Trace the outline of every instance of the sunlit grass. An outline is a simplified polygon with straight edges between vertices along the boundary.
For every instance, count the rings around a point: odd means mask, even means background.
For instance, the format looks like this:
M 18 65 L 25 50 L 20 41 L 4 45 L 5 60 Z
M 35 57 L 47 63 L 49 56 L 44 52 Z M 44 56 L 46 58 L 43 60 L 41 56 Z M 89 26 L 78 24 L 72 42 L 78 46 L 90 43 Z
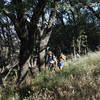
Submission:
M 20 100 L 20 95 L 26 100 L 100 100 L 100 52 L 96 52 L 94 53 L 90 53 L 87 55 L 80 57 L 82 58 L 76 59 L 70 59 L 65 62 L 63 69 L 61 73 L 58 70 L 54 71 L 49 71 L 47 70 L 43 71 L 36 76 L 34 80 L 33 78 L 31 85 L 29 86 L 26 85 L 19 89 L 20 90 L 15 91 L 14 88 L 6 88 L 1 94 L 1 98 L 3 98 L 4 100 L 8 100 L 13 98 L 13 100 Z M 6 99 L 4 98 L 8 98 Z
M 68 96 L 68 92 L 70 94 L 69 97 L 71 96 L 75 96 L 72 98 L 77 98 L 77 100 L 85 100 L 85 98 L 89 98 L 89 96 L 92 96 L 96 98 L 96 96 L 99 92 L 100 94 L 100 86 L 99 88 L 100 82 L 100 78 L 97 77 L 100 77 L 100 52 L 95 52 L 97 53 L 89 53 L 88 55 L 84 56 L 83 56 L 79 59 L 67 60 L 64 65 L 64 67 L 61 73 L 57 71 L 58 72 L 51 72 L 51 74 L 50 75 L 50 71 L 48 75 L 43 72 L 44 74 L 45 75 L 39 74 L 41 75 L 37 76 L 33 83 L 41 88 L 46 88 L 53 91 L 55 89 L 57 91 L 59 91 L 58 88 L 60 88 L 60 90 L 61 88 L 60 93 L 65 91 L 67 93 L 62 95 L 65 97 Z M 42 80 L 40 85 L 39 81 L 35 81 L 42 76 Z M 51 75 L 52 74 L 54 75 Z

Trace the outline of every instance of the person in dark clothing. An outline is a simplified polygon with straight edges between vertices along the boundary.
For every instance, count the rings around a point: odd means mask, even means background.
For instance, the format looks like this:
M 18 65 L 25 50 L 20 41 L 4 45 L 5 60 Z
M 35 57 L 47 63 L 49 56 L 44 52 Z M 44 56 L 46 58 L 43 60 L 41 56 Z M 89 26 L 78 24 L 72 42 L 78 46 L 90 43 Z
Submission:
M 50 51 L 48 55 L 47 54 L 46 63 L 46 67 L 45 65 L 46 69 L 47 69 L 47 68 L 51 70 L 56 66 L 57 69 L 57 60 L 54 54 Z

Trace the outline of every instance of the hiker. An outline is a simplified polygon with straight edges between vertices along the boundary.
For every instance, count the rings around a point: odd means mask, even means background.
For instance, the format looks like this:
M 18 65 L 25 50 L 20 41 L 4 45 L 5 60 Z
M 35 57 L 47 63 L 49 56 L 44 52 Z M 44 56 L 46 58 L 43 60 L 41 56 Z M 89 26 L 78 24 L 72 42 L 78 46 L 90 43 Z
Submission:
M 58 64 L 57 64 L 59 68 L 60 73 L 61 72 L 64 64 L 65 56 L 62 54 L 61 54 L 58 60 Z
M 46 66 L 45 67 L 50 69 L 51 71 L 54 67 L 55 65 L 57 69 L 57 60 L 54 54 L 50 51 L 48 55 L 47 54 L 46 62 Z

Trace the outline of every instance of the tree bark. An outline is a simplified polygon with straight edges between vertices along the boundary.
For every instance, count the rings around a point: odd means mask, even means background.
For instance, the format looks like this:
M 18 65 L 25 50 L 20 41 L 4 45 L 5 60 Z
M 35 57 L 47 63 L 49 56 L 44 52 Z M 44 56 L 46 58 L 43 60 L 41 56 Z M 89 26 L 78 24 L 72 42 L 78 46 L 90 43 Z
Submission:
M 33 12 L 33 14 L 29 23 L 25 17 L 25 11 L 24 7 L 23 2 L 22 0 L 15 0 L 13 1 L 12 1 L 14 5 L 14 6 L 18 6 L 13 10 L 16 10 L 16 14 L 17 15 L 13 14 L 7 10 L 4 10 L 4 13 L 10 18 L 13 23 L 17 34 L 20 40 L 20 46 L 19 63 L 19 71 L 17 83 L 20 84 L 22 82 L 28 71 L 29 66 L 28 68 L 28 66 L 30 61 L 30 58 L 32 54 L 33 48 L 35 48 L 37 44 L 36 42 L 37 38 L 36 39 L 37 35 L 37 33 L 38 27 L 37 29 L 37 24 L 40 18 L 40 17 L 42 14 L 47 2 L 47 0 L 38 0 L 38 3 L 35 8 Z M 59 0 L 55 0 L 54 3 L 54 8 L 52 8 L 51 13 L 49 20 L 49 23 L 48 24 L 46 34 L 44 39 L 41 35 L 40 44 L 40 46 L 38 52 L 39 54 L 40 64 L 39 66 L 43 65 L 42 62 L 44 62 L 45 50 L 46 47 L 48 43 L 52 30 L 52 25 L 54 21 L 55 15 L 56 17 L 57 5 Z M 44 37 L 44 34 L 43 35 Z
M 40 35 L 40 40 L 39 44 L 40 42 L 39 47 L 39 58 L 37 59 L 39 59 L 38 63 L 40 64 L 38 65 L 40 70 L 41 70 L 41 67 L 42 69 L 45 65 L 45 62 L 46 50 L 48 44 L 52 31 L 52 26 L 54 22 L 56 15 L 57 10 L 58 8 L 58 4 L 59 0 L 55 0 L 54 3 L 53 7 L 54 6 L 55 7 L 51 8 L 51 13 L 49 19 L 49 21 L 46 29 L 46 33 L 43 34 L 44 30 L 44 29 L 41 30 Z M 41 37 L 45 34 L 45 38 Z M 43 21 L 44 21 L 44 20 L 43 19 Z
M 30 60 L 33 50 L 34 45 L 37 45 L 33 42 L 36 42 L 33 40 L 36 40 L 37 28 L 37 24 L 41 15 L 42 14 L 47 1 L 48 0 L 44 0 L 42 1 L 40 0 L 38 3 L 38 4 L 35 10 L 30 23 L 28 24 L 30 25 L 26 24 L 26 28 L 24 25 L 23 27 L 23 23 L 24 19 L 22 19 L 22 23 L 19 24 L 21 28 L 20 31 L 22 35 L 22 38 L 20 34 L 19 34 L 21 42 L 20 50 L 19 61 L 19 71 L 17 83 L 20 84 L 24 79 L 27 74 L 29 67 Z M 24 30 L 21 30 L 22 29 Z

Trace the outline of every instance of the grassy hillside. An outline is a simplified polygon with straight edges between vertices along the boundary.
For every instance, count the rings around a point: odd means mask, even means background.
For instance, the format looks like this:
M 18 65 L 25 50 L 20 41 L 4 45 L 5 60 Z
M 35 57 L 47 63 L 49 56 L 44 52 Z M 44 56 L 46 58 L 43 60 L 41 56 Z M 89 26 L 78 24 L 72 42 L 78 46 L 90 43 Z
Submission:
M 89 53 L 88 55 L 84 56 L 83 56 L 79 59 L 68 60 L 66 61 L 62 72 L 56 71 L 51 72 L 49 71 L 44 71 L 39 74 L 38 75 L 32 82 L 32 84 L 27 86 L 27 85 L 24 84 L 24 86 L 18 89 L 19 88 L 12 87 L 12 88 L 7 86 L 3 91 L 2 91 L 0 96 L 1 100 L 100 100 L 100 52 L 95 52 L 97 53 Z M 25 99 L 22 99 L 23 98 Z

